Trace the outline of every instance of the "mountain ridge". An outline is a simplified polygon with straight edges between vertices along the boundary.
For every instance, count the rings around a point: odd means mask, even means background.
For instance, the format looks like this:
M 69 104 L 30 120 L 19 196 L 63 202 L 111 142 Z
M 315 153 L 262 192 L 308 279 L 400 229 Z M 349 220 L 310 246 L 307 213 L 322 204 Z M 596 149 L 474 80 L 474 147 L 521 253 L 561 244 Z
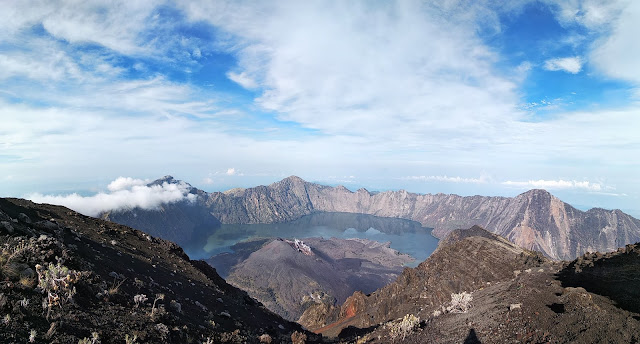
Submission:
M 454 229 L 481 225 L 527 249 L 538 250 L 555 259 L 572 259 L 588 251 L 611 251 L 620 246 L 640 240 L 640 221 L 619 210 L 608 210 L 593 208 L 585 212 L 575 208 L 542 189 L 533 189 L 513 197 L 491 196 L 462 196 L 450 194 L 418 194 L 403 190 L 372 193 L 363 188 L 353 192 L 342 186 L 333 187 L 307 182 L 296 176 L 291 176 L 265 186 L 208 193 L 197 189 L 189 191 L 199 196 L 193 207 L 199 211 L 186 210 L 187 203 L 181 202 L 163 205 L 161 212 L 176 213 L 179 217 L 186 212 L 204 214 L 199 223 L 182 224 L 166 215 L 162 223 L 153 220 L 153 211 L 135 210 L 105 213 L 101 217 L 160 235 L 170 240 L 178 240 L 196 233 L 197 227 L 210 226 L 216 223 L 272 223 L 289 221 L 314 212 L 336 212 L 359 213 L 385 217 L 403 218 L 419 222 L 424 226 L 434 228 L 433 235 L 442 239 Z M 164 227 L 169 227 L 163 232 L 156 232 Z

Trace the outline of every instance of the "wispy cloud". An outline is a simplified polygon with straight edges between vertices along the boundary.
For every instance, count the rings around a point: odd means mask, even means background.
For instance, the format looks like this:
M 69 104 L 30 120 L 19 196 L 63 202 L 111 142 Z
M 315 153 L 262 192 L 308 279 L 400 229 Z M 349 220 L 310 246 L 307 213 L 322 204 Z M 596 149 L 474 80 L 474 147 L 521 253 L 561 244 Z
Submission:
M 579 57 L 566 57 L 564 58 L 556 58 L 550 59 L 545 61 L 544 68 L 550 71 L 563 71 L 568 73 L 575 74 L 579 73 L 582 69 L 582 59 Z
M 238 84 L 247 89 L 254 89 L 258 87 L 258 84 L 253 79 L 248 76 L 246 72 L 236 73 L 232 72 L 228 72 L 227 77 Z
M 101 192 L 91 196 L 82 196 L 76 193 L 65 195 L 46 195 L 35 193 L 24 197 L 38 203 L 45 203 L 65 206 L 86 215 L 95 216 L 108 211 L 130 210 L 135 208 L 139 208 L 147 210 L 153 210 L 158 209 L 162 204 L 173 203 L 185 200 L 192 202 L 198 197 L 189 193 L 189 186 L 185 183 L 172 184 L 166 183 L 159 185 L 147 186 L 147 181 L 138 179 L 120 177 L 109 184 L 108 187 L 109 192 Z
M 565 180 L 559 179 L 561 180 L 540 180 L 518 181 L 506 181 L 502 183 L 503 185 L 512 186 L 520 188 L 533 188 L 554 190 L 561 189 L 578 189 L 597 192 L 605 189 L 605 186 L 599 183 L 594 183 L 587 181 Z

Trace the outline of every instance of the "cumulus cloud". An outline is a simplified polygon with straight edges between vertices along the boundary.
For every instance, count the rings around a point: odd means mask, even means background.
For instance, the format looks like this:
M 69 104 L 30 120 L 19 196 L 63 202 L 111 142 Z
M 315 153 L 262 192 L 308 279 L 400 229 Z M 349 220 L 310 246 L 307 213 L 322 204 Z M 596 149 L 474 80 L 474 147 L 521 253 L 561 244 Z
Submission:
M 469 183 L 480 184 L 487 183 L 487 177 L 473 178 L 465 178 L 457 176 L 455 177 L 450 177 L 445 175 L 441 176 L 426 176 L 409 176 L 402 178 L 406 180 L 427 181 L 434 181 L 454 183 Z
M 130 189 L 136 186 L 143 186 L 149 184 L 151 180 L 146 180 L 136 179 L 129 177 L 120 177 L 108 184 L 107 189 L 112 192 L 116 192 L 117 191 Z
M 231 175 L 235 175 L 236 173 L 236 169 L 234 168 L 231 168 L 227 169 L 227 170 L 225 174 L 231 176 Z
M 563 180 L 544 180 L 540 180 L 518 181 L 506 181 L 502 183 L 503 185 L 512 186 L 523 188 L 554 189 L 579 189 L 589 191 L 601 191 L 605 188 L 602 184 L 598 183 L 594 183 L 587 181 Z
M 450 138 L 452 130 L 476 136 L 478 126 L 489 129 L 505 118 L 517 118 L 517 83 L 492 67 L 499 57 L 476 34 L 478 17 L 491 18 L 492 12 L 485 7 L 471 2 L 452 4 L 437 2 L 285 2 L 246 3 L 234 1 L 210 3 L 193 1 L 184 9 L 193 21 L 205 20 L 229 34 L 228 49 L 238 56 L 238 65 L 227 76 L 242 85 L 252 86 L 255 81 L 261 93 L 255 103 L 267 110 L 275 112 L 279 119 L 292 122 L 333 135 L 356 135 L 374 140 L 403 138 L 410 142 L 421 140 L 425 132 Z
M 185 200 L 193 203 L 198 196 L 189 193 L 189 185 L 183 182 L 173 184 L 165 182 L 161 185 L 147 185 L 147 181 L 138 179 L 120 177 L 108 185 L 109 192 L 101 192 L 91 196 L 82 196 L 76 193 L 65 195 L 45 195 L 37 193 L 24 197 L 38 203 L 45 203 L 65 206 L 76 211 L 89 216 L 97 216 L 102 213 L 109 211 L 130 210 L 136 208 L 148 210 L 155 210 L 164 204 L 173 203 Z
M 575 74 L 579 73 L 582 69 L 582 59 L 579 57 L 566 57 L 564 58 L 556 58 L 550 59 L 545 61 L 544 68 L 550 71 L 563 71 L 568 73 Z

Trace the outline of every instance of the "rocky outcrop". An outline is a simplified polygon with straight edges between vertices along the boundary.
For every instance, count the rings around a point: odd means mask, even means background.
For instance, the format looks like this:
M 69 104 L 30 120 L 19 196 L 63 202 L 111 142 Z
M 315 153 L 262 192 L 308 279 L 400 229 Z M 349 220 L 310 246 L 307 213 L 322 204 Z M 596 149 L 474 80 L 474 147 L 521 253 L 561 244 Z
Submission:
M 235 265 L 224 268 L 231 271 L 227 278 L 228 283 L 245 290 L 271 310 L 290 320 L 297 320 L 307 308 L 314 306 L 331 307 L 344 302 L 349 295 L 359 290 L 371 292 L 393 281 L 401 273 L 404 264 L 413 261 L 411 257 L 400 254 L 385 244 L 363 239 L 310 238 L 302 240 L 275 239 L 253 246 L 256 250 L 248 255 L 246 251 L 216 255 L 207 261 L 212 265 L 216 266 L 230 262 Z
M 145 211 L 137 209 L 129 211 L 105 214 L 104 218 L 145 230 L 171 240 L 176 240 L 198 234 L 198 229 L 214 226 L 217 221 L 224 223 L 269 223 L 289 221 L 314 212 L 347 212 L 408 219 L 419 222 L 424 226 L 434 228 L 433 234 L 441 239 L 454 229 L 480 225 L 524 248 L 540 251 L 553 259 L 572 259 L 588 251 L 611 251 L 620 246 L 640 240 L 640 221 L 618 210 L 593 209 L 583 212 L 563 202 L 544 190 L 532 190 L 512 198 L 476 196 L 464 197 L 456 195 L 411 193 L 403 190 L 371 193 L 363 188 L 353 192 L 341 186 L 331 187 L 307 182 L 298 177 L 292 176 L 270 185 L 246 189 L 235 189 L 225 192 L 208 193 L 198 190 L 191 190 L 199 197 L 195 203 L 185 202 L 166 205 L 159 211 Z

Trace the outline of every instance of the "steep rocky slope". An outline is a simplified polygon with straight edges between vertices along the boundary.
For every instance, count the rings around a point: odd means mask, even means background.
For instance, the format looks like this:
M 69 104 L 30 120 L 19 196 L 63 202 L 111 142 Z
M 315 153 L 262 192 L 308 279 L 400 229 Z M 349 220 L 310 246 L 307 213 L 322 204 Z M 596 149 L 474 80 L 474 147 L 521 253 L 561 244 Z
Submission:
M 415 268 L 406 268 L 396 281 L 376 291 L 368 296 L 362 293 L 354 293 L 340 308 L 324 314 L 316 309 L 311 308 L 303 316 L 301 323 L 308 328 L 334 337 L 345 327 L 351 326 L 366 328 L 413 313 L 424 318 L 449 300 L 451 293 L 468 292 L 482 288 L 493 283 L 514 277 L 514 271 L 520 271 L 550 262 L 538 253 L 519 248 L 510 242 L 479 227 L 474 227 L 468 230 L 459 230 L 454 233 L 458 240 L 446 242 L 438 247 L 430 257 Z
M 246 251 L 241 249 L 235 254 L 226 253 L 213 257 L 207 261 L 215 267 L 229 261 L 234 263 L 230 273 L 226 279 L 231 284 L 246 291 L 271 310 L 292 321 L 297 320 L 307 308 L 313 305 L 333 306 L 341 303 L 356 290 L 371 292 L 393 281 L 402 271 L 404 264 L 414 260 L 409 256 L 400 254 L 385 244 L 363 239 L 336 239 L 306 238 L 301 241 L 282 239 L 273 239 L 265 242 L 248 255 Z M 229 255 L 237 255 L 236 259 L 230 259 Z M 247 243 L 241 247 L 251 245 Z
M 586 255 L 568 264 L 551 264 L 545 263 L 538 267 L 521 271 L 517 276 L 499 281 L 473 292 L 468 311 L 463 313 L 439 312 L 428 314 L 420 312 L 420 321 L 410 316 L 402 318 L 412 320 L 416 324 L 398 319 L 367 330 L 358 338 L 352 334 L 358 332 L 351 328 L 349 339 L 365 343 L 387 343 L 392 342 L 415 343 L 512 343 L 516 342 L 539 343 L 640 343 L 640 317 L 637 300 L 640 283 L 638 272 L 640 265 L 640 244 L 629 245 L 615 252 L 602 255 Z
M 555 259 L 572 259 L 588 251 L 611 251 L 621 246 L 640 240 L 640 221 L 618 210 L 592 209 L 586 212 L 574 208 L 543 190 L 532 190 L 512 198 L 475 196 L 465 197 L 441 194 L 417 194 L 404 191 L 390 191 L 373 194 L 364 189 L 352 192 L 343 187 L 330 187 L 307 182 L 297 177 L 290 177 L 271 185 L 245 189 L 235 189 L 225 192 L 206 193 L 195 189 L 191 191 L 199 196 L 195 203 L 183 202 L 166 205 L 159 211 L 134 210 L 104 214 L 104 218 L 141 229 L 170 240 L 179 240 L 181 236 L 198 235 L 200 229 L 214 226 L 216 220 L 225 223 L 268 223 L 289 221 L 314 212 L 344 212 L 369 214 L 384 217 L 396 217 L 418 221 L 424 226 L 434 228 L 433 234 L 442 238 L 456 228 L 467 228 L 474 225 L 483 226 L 525 248 L 539 251 Z M 172 178 L 167 177 L 160 182 L 176 182 Z
M 110 343 L 137 342 L 162 343 L 259 342 L 258 336 L 267 335 L 275 342 L 288 342 L 294 331 L 304 332 L 300 326 L 285 320 L 269 311 L 245 293 L 227 284 L 209 265 L 202 261 L 191 261 L 177 245 L 124 226 L 81 215 L 63 207 L 35 204 L 28 201 L 15 199 L 0 199 L 0 302 L 0 343 L 44 342 L 51 343 L 76 343 L 85 338 L 92 343 Z M 307 333 L 309 340 L 320 340 Z

